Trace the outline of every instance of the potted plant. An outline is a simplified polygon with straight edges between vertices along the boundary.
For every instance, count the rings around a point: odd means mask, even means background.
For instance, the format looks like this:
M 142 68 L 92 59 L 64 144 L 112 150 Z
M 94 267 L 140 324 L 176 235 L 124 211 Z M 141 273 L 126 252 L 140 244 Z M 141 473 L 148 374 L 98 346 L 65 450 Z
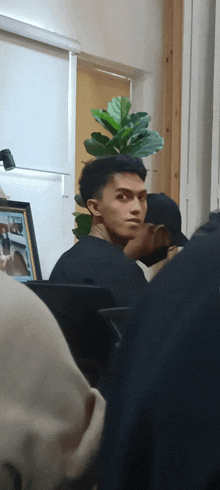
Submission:
M 94 118 L 99 123 L 110 133 L 111 137 L 104 135 L 99 132 L 93 132 L 90 139 L 85 140 L 84 143 L 86 150 L 89 154 L 98 158 L 118 154 L 129 154 L 140 158 L 145 157 L 156 153 L 163 148 L 164 141 L 158 132 L 150 130 L 148 126 L 151 119 L 147 112 L 128 113 L 131 108 L 131 104 L 127 97 L 115 97 L 107 104 L 107 110 L 93 109 L 91 111 Z M 72 231 L 77 238 L 89 234 L 91 227 L 91 219 L 90 215 L 75 212 L 73 214 L 78 227 Z M 80 206 L 85 206 L 79 194 L 74 197 L 76 201 Z

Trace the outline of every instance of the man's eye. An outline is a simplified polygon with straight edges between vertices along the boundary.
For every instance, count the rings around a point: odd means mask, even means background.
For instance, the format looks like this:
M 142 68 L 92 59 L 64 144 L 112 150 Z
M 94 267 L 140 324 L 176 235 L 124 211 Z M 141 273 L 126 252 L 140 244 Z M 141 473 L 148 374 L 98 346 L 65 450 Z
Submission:
M 121 194 L 116 197 L 121 200 L 126 200 L 127 196 L 123 194 Z
M 146 201 L 146 196 L 139 196 L 139 200 L 142 202 Z

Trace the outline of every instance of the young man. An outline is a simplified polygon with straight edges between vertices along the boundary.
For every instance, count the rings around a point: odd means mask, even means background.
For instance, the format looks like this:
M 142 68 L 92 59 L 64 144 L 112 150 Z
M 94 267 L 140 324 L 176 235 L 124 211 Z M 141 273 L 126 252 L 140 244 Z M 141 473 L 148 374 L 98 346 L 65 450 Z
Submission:
M 62 255 L 53 269 L 50 280 L 56 283 L 92 284 L 109 288 L 117 305 L 122 306 L 131 306 L 147 286 L 147 282 L 141 268 L 131 259 L 124 255 L 123 251 L 129 241 L 134 238 L 142 225 L 147 211 L 146 191 L 144 182 L 146 177 L 146 170 L 141 159 L 126 155 L 119 155 L 98 159 L 85 165 L 79 182 L 81 195 L 92 217 L 92 227 L 89 235 L 81 238 L 78 243 Z

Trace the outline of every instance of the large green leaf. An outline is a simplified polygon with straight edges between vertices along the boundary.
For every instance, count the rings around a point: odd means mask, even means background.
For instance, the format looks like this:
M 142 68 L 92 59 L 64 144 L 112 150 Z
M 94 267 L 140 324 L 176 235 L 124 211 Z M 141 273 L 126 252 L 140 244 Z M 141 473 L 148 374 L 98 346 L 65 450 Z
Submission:
M 140 122 L 140 120 L 144 120 L 147 127 L 148 127 L 151 117 L 145 112 L 139 112 L 135 113 L 130 114 L 132 115 L 127 116 L 123 124 L 129 127 L 133 127 L 135 124 Z
M 110 147 L 110 146 L 116 149 L 117 147 L 118 152 L 121 153 L 121 149 L 127 144 L 127 142 L 130 138 L 130 136 L 132 132 L 132 128 L 121 128 L 118 132 L 110 141 L 108 146 Z
M 120 153 L 129 153 L 130 145 L 134 145 L 135 143 L 139 143 L 139 139 L 148 137 L 151 132 L 148 128 L 150 118 L 147 113 L 137 113 L 141 117 L 136 117 L 136 114 L 133 114 L 131 119 L 127 118 L 126 122 L 126 126 L 122 127 L 124 128 L 118 132 L 119 137 L 120 149 Z M 128 122 L 128 127 L 127 125 Z
M 149 119 L 148 116 L 143 116 L 143 117 L 136 121 L 133 126 L 133 134 L 140 134 L 144 132 L 149 132 L 150 130 L 148 128 L 149 123 Z
M 109 137 L 105 135 L 103 135 L 99 132 L 93 132 L 91 135 L 92 139 L 105 146 L 111 141 Z
M 104 156 L 110 154 L 114 155 L 118 153 L 114 148 L 112 144 L 112 140 L 110 140 L 107 136 L 103 135 L 100 133 L 92 133 L 92 138 L 84 141 L 84 145 L 86 149 L 86 150 L 90 155 L 97 156 Z
M 125 126 L 126 127 L 122 127 L 118 132 L 118 145 L 120 152 L 126 146 L 128 141 L 131 137 L 132 135 L 133 129 L 134 128 Z
M 74 212 L 73 215 L 75 216 L 75 220 L 77 224 L 78 227 L 77 228 L 72 230 L 73 234 L 78 238 L 82 237 L 80 236 L 85 236 L 89 234 L 91 229 L 91 215 L 86 214 L 84 213 L 80 213 Z
M 140 157 L 138 158 L 146 157 L 152 154 L 156 153 L 161 149 L 163 148 L 164 142 L 163 138 L 157 132 L 153 131 L 151 131 L 149 135 L 145 138 L 141 139 L 138 139 L 127 147 L 127 151 L 130 155 Z
M 148 118 L 147 116 L 140 119 L 140 120 L 135 123 L 132 129 L 131 138 L 129 143 L 132 144 L 138 143 L 139 141 L 139 139 L 147 138 L 152 132 L 152 131 L 148 129 Z
M 108 103 L 107 107 L 107 111 L 110 116 L 112 116 L 115 121 L 121 126 L 122 122 L 126 117 L 131 107 L 130 101 L 129 101 L 127 97 L 115 97 Z
M 117 134 L 118 128 L 119 130 L 120 124 L 116 121 L 115 121 L 113 117 L 108 114 L 107 112 L 100 109 L 91 109 L 91 112 L 96 121 L 98 122 L 113 135 Z

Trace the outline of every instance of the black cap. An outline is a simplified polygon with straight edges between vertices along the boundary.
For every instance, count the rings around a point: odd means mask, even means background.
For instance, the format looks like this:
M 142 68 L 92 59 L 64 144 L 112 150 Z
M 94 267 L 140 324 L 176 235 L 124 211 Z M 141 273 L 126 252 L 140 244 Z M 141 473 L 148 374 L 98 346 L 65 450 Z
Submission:
M 167 229 L 171 231 L 174 237 L 174 241 L 173 244 L 177 246 L 184 246 L 188 241 L 187 237 L 181 232 L 181 216 L 179 208 L 175 201 L 170 198 L 163 193 L 158 194 L 156 193 L 152 193 L 147 195 L 147 203 L 148 207 L 147 212 L 145 218 L 145 222 L 149 223 L 158 224 L 163 224 Z

